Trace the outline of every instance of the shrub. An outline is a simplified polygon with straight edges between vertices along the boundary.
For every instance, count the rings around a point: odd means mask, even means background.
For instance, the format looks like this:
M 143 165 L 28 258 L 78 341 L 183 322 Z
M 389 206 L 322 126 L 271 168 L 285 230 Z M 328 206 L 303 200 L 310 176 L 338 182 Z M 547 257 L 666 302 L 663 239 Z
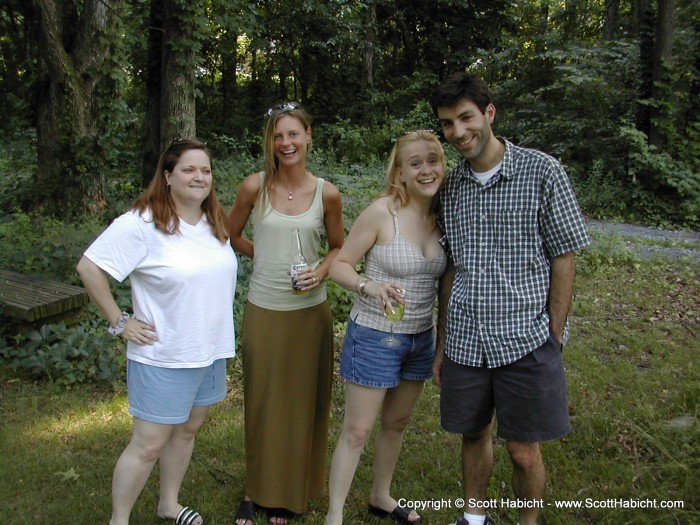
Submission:
M 126 361 L 123 341 L 108 334 L 104 324 L 92 319 L 75 327 L 68 327 L 64 324 L 46 325 L 37 331 L 31 331 L 25 336 L 17 335 L 13 337 L 13 344 L 9 345 L 6 338 L 0 338 L 0 357 L 4 365 L 16 373 L 36 379 L 46 379 L 59 385 L 68 387 L 89 382 L 100 382 L 117 383 L 123 376 Z
M 37 215 L 30 215 L 20 211 L 0 218 L 0 241 L 4 247 L 0 254 L 0 267 L 18 272 L 71 283 L 78 283 L 78 278 L 74 269 L 82 253 L 104 227 L 94 218 L 89 218 L 77 223 L 63 222 L 58 220 Z
M 0 188 L 0 210 L 8 211 L 23 208 L 31 190 L 32 174 L 36 167 L 36 132 L 32 129 L 19 129 L 11 133 L 4 133 L 0 135 L 0 174 L 2 181 Z

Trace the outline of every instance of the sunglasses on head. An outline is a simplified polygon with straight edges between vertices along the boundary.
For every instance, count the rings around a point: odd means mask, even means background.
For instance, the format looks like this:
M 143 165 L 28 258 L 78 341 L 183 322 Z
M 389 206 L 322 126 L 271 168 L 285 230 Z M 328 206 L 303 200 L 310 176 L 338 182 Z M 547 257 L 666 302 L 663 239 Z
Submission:
M 193 138 L 189 138 L 177 137 L 171 140 L 170 147 L 186 142 L 192 142 L 199 146 L 203 147 L 207 147 L 207 143 L 198 139 Z
M 278 105 L 272 107 L 268 109 L 265 115 L 268 117 L 272 116 L 275 112 L 286 112 L 291 111 L 300 107 L 299 103 L 293 102 L 285 102 Z
M 407 136 L 414 133 L 420 136 L 423 133 L 427 133 L 438 136 L 437 135 L 435 131 L 430 129 L 420 129 L 416 130 L 411 130 L 403 133 L 401 136 L 392 138 L 391 141 L 392 143 L 396 143 L 399 139 Z

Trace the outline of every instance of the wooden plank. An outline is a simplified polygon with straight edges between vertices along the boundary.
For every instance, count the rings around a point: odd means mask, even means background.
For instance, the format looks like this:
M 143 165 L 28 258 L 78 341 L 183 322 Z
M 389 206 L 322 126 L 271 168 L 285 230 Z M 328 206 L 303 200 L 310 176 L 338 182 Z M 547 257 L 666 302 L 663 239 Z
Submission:
M 4 314 L 24 321 L 33 322 L 56 317 L 66 313 L 68 317 L 75 317 L 79 310 L 90 301 L 86 291 L 81 287 L 55 282 L 4 270 L 0 270 L 0 300 L 5 303 Z

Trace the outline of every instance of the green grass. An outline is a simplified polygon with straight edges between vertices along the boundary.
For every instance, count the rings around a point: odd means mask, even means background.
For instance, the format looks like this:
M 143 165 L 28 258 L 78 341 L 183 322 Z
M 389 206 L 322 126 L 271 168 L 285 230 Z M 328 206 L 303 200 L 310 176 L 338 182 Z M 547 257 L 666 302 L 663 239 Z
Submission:
M 543 445 L 549 475 L 545 510 L 539 523 L 551 525 L 691 524 L 700 522 L 700 485 L 697 474 L 700 464 L 700 362 L 699 358 L 700 304 L 699 265 L 687 263 L 646 263 L 624 259 L 621 267 L 604 262 L 594 254 L 583 257 L 572 313 L 572 338 L 565 352 L 574 432 L 563 440 Z M 111 474 L 117 458 L 130 436 L 131 423 L 124 391 L 89 385 L 66 390 L 48 383 L 35 383 L 4 376 L 0 388 L 3 424 L 0 428 L 0 522 L 7 525 L 42 524 L 105 524 L 109 518 Z M 229 367 L 229 396 L 212 410 L 210 419 L 199 434 L 193 459 L 181 493 L 181 502 L 201 510 L 210 525 L 232 524 L 231 514 L 244 492 L 243 406 L 240 360 L 233 360 Z M 424 512 L 424 523 L 450 524 L 459 513 L 453 506 L 461 493 L 458 437 L 445 433 L 439 425 L 438 390 L 432 382 L 428 384 L 407 433 L 394 484 L 394 496 L 415 500 L 435 500 L 434 507 Z M 372 446 L 367 446 L 347 502 L 346 523 L 379 523 L 364 512 L 371 483 Z M 610 500 L 683 501 L 682 510 L 602 508 L 556 509 L 554 501 L 581 501 L 585 507 L 587 498 L 598 506 Z M 496 462 L 488 498 L 511 498 L 510 465 L 501 442 L 496 439 Z M 133 524 L 156 523 L 157 466 L 131 515 Z M 331 449 L 335 445 L 343 414 L 343 384 L 336 380 L 331 425 Z M 302 523 L 322 524 L 327 501 L 314 501 Z M 491 514 L 499 525 L 516 524 L 516 512 L 499 505 Z

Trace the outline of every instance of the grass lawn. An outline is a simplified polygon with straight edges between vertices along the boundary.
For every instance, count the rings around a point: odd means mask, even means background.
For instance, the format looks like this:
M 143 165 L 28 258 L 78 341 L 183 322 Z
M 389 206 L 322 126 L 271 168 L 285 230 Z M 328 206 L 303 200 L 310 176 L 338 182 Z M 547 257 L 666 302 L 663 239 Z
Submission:
M 568 372 L 573 433 L 561 441 L 543 445 L 549 477 L 541 525 L 700 524 L 700 412 L 697 405 L 700 394 L 700 264 L 677 261 L 671 263 L 631 262 L 591 266 L 589 260 L 579 275 L 572 315 L 572 338 L 564 353 Z M 95 386 L 61 389 L 49 383 L 33 383 L 4 375 L 0 384 L 0 406 L 3 424 L 0 428 L 0 523 L 5 525 L 106 524 L 110 513 L 111 470 L 130 436 L 131 423 L 125 391 Z M 214 407 L 198 438 L 192 462 L 181 492 L 181 502 L 200 510 L 210 525 L 233 524 L 232 513 L 244 493 L 243 405 L 240 359 L 229 363 L 229 394 L 226 401 Z M 406 435 L 404 449 L 395 476 L 393 496 L 433 503 L 423 513 L 424 523 L 447 524 L 455 521 L 461 489 L 458 437 L 446 433 L 439 427 L 439 390 L 429 382 Z M 497 503 L 490 513 L 498 525 L 516 524 L 517 514 L 500 500 L 511 498 L 510 466 L 501 442 L 496 441 L 496 465 L 488 494 Z M 367 446 L 348 499 L 345 523 L 381 523 L 364 512 L 371 481 L 372 446 Z M 157 524 L 157 467 L 132 513 L 132 524 Z M 343 414 L 343 383 L 335 383 L 330 444 L 334 448 Z M 299 523 L 322 524 L 327 501 L 313 501 L 310 511 Z M 660 508 L 668 501 L 679 502 L 674 509 Z M 578 509 L 557 506 L 580 504 Z

